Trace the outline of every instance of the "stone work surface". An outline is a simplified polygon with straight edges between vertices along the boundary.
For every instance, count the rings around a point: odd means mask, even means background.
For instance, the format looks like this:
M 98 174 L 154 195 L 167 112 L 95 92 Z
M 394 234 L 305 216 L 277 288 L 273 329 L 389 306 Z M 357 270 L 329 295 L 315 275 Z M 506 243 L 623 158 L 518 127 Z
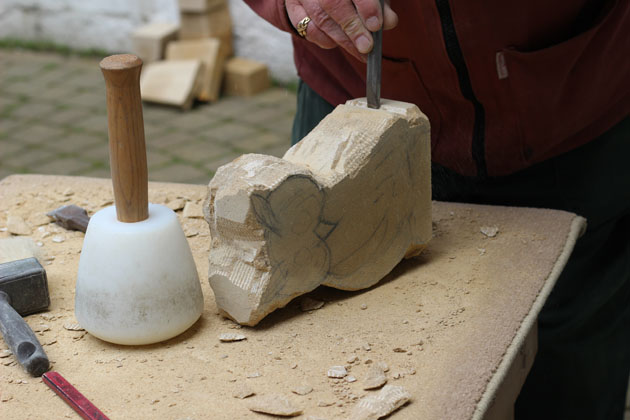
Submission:
M 381 109 L 373 111 L 357 100 L 338 107 L 299 143 L 291 148 L 282 159 L 258 154 L 246 155 L 220 168 L 209 186 L 209 197 L 204 207 L 212 236 L 209 278 L 219 308 L 240 324 L 255 325 L 270 312 L 287 304 L 291 299 L 323 285 L 345 290 L 358 290 L 372 286 L 380 280 L 405 256 L 417 255 L 431 236 L 430 133 L 428 120 L 413 104 L 385 100 Z
M 12 174 L 29 173 L 88 176 L 110 178 L 104 81 L 98 65 L 99 58 L 68 57 L 56 54 L 0 49 L 0 179 Z M 295 106 L 295 94 L 281 87 L 275 87 L 250 98 L 224 97 L 212 104 L 198 104 L 186 113 L 167 107 L 144 104 L 145 132 L 150 180 L 199 184 L 207 184 L 218 167 L 245 153 L 261 153 L 281 157 L 290 146 L 290 135 Z

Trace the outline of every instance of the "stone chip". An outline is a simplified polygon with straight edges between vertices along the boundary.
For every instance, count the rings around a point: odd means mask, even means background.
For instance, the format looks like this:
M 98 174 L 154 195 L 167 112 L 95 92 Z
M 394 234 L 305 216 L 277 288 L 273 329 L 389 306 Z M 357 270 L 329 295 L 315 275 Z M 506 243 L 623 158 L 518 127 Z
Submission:
M 183 209 L 186 203 L 184 199 L 178 198 L 179 199 L 174 199 L 167 202 L 166 205 L 169 208 L 174 211 L 177 211 Z
M 293 387 L 292 392 L 298 395 L 306 395 L 312 392 L 313 390 L 312 386 L 311 386 L 307 384 L 302 384 L 295 387 Z
M 9 233 L 16 235 L 30 235 L 32 232 L 31 228 L 27 224 L 21 216 L 12 214 L 9 214 L 7 218 L 7 228 Z
M 63 328 L 70 331 L 85 331 L 83 327 L 77 322 L 67 322 L 63 324 Z
M 234 342 L 239 341 L 246 340 L 247 337 L 243 334 L 237 333 L 223 333 L 219 335 L 219 340 L 222 342 Z
M 342 378 L 346 376 L 347 375 L 347 371 L 345 367 L 343 366 L 333 366 L 329 368 L 327 372 L 327 376 L 331 378 Z
M 482 226 L 480 229 L 481 233 L 490 238 L 494 237 L 498 234 L 499 230 L 500 229 L 496 226 Z
M 321 308 L 324 306 L 325 302 L 313 299 L 309 297 L 303 297 L 300 301 L 300 307 L 301 311 L 306 312 L 313 310 L 316 310 Z
M 201 204 L 199 204 L 191 202 L 187 202 L 184 207 L 183 214 L 184 218 L 198 218 L 203 219 L 204 217 Z
M 387 378 L 383 369 L 377 365 L 373 365 L 369 370 L 366 378 L 363 383 L 363 389 L 367 390 L 372 389 L 376 389 L 382 387 L 387 382 Z
M 375 420 L 387 416 L 407 403 L 411 398 L 410 393 L 404 388 L 400 386 L 387 385 L 376 395 L 370 395 L 363 398 L 357 403 L 352 412 L 350 418 L 354 420 Z
M 270 395 L 256 396 L 251 398 L 247 406 L 249 410 L 257 412 L 279 416 L 292 417 L 302 414 L 302 410 L 294 405 L 287 397 L 277 394 L 268 394 Z
M 237 389 L 233 394 L 233 398 L 244 399 L 252 396 L 256 394 L 253 390 L 246 385 L 243 385 Z

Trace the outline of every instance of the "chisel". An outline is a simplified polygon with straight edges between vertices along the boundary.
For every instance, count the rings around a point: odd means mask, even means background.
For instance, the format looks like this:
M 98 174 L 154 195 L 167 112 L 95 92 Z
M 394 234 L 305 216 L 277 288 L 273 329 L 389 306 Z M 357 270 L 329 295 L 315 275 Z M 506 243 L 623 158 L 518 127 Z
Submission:
M 108 417 L 106 416 L 60 374 L 58 372 L 50 371 L 43 374 L 43 381 L 85 420 L 108 420 Z
M 372 32 L 373 42 L 373 47 L 368 56 L 367 63 L 366 86 L 366 94 L 368 107 L 376 109 L 380 108 L 381 71 L 382 53 L 382 27 L 378 31 Z M 380 4 L 381 10 L 384 16 L 384 0 L 380 0 Z

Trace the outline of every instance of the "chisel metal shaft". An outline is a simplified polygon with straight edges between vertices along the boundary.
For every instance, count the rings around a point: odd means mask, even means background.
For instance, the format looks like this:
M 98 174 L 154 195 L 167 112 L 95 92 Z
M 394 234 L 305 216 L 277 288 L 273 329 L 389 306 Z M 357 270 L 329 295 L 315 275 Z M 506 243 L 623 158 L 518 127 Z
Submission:
M 368 107 L 377 109 L 380 108 L 381 72 L 382 74 L 382 27 L 378 31 L 372 32 L 373 42 L 373 48 L 368 55 L 367 63 L 366 84 L 366 94 Z M 383 13 L 384 0 L 380 0 L 380 6 Z

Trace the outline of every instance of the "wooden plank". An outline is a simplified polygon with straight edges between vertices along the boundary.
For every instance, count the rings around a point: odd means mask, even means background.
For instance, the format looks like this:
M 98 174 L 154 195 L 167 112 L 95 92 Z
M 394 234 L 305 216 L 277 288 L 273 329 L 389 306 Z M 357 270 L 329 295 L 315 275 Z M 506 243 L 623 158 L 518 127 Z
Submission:
M 220 39 L 224 46 L 226 52 L 230 57 L 233 53 L 232 28 L 232 22 L 229 8 L 226 6 L 204 13 L 180 13 L 180 26 L 179 39 L 184 40 L 195 39 L 216 38 Z
M 205 38 L 207 39 L 174 41 L 167 46 L 166 55 L 166 60 L 175 60 L 198 59 L 202 61 L 204 65 L 203 70 L 202 84 L 197 99 L 204 101 L 217 101 L 220 95 L 220 89 L 223 76 L 226 54 L 219 39 L 215 38 Z
M 168 42 L 177 38 L 179 28 L 178 25 L 169 23 L 155 23 L 140 27 L 132 33 L 132 45 L 133 53 L 141 58 L 145 64 L 155 61 L 160 60 L 164 57 L 164 50 Z
M 203 13 L 214 10 L 218 8 L 223 7 L 227 5 L 227 0 L 179 0 L 178 2 L 180 11 L 187 13 Z
M 174 60 L 172 61 L 163 61 L 151 63 L 144 68 L 140 82 L 142 100 L 153 102 L 179 107 L 183 109 L 191 109 L 194 98 L 198 96 L 201 88 L 203 65 L 202 60 Z

